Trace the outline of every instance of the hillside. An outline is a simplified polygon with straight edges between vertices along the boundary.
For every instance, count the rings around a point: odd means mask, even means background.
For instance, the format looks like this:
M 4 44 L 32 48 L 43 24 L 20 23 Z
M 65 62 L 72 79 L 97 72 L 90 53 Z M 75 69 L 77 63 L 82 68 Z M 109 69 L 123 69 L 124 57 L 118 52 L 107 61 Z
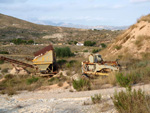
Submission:
M 53 43 L 66 42 L 66 43 L 70 41 L 82 41 L 89 40 L 96 41 L 98 45 L 99 44 L 103 42 L 110 43 L 121 31 L 102 30 L 91 30 L 79 29 L 63 27 L 59 27 L 46 25 L 42 25 L 36 24 L 19 19 L 9 16 L 1 14 L 0 15 L 0 40 L 3 41 L 7 41 L 12 39 L 15 38 L 33 39 L 37 42 L 48 43 L 52 42 Z
M 110 45 L 106 50 L 101 53 L 103 55 L 108 58 L 109 57 L 110 59 L 110 55 L 113 59 L 119 58 L 123 58 L 127 59 L 138 58 L 136 59 L 147 58 L 149 56 L 150 52 L 150 45 L 149 47 L 150 41 L 150 15 L 146 15 L 148 16 L 144 16 L 139 19 L 136 24 L 133 25 L 123 33 L 117 37 L 115 42 Z

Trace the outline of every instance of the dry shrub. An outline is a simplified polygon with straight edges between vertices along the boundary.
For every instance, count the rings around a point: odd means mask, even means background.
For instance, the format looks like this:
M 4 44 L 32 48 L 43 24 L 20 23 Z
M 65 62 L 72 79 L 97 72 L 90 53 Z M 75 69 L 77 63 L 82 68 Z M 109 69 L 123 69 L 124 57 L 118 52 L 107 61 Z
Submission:
M 137 21 L 138 23 L 142 21 L 145 21 L 150 23 L 150 13 L 149 15 L 143 16 Z
M 111 73 L 107 76 L 102 76 L 96 77 L 90 80 L 91 84 L 91 89 L 96 90 L 97 89 L 101 89 L 103 85 L 107 84 L 111 84 L 113 86 L 117 85 L 116 84 L 116 78 L 115 73 L 111 72 L 113 73 Z
M 123 42 L 124 44 L 130 37 L 130 35 L 126 35 L 128 36 L 124 37 Z
M 144 38 L 146 40 L 150 38 L 149 36 L 141 35 L 139 37 L 138 35 L 136 42 L 135 40 L 135 44 L 138 48 L 142 48 L 140 47 L 144 44 L 143 43 Z
M 59 77 L 52 77 L 52 78 L 48 80 L 49 84 L 49 85 L 58 84 L 61 82 L 64 82 L 68 80 L 68 78 L 66 76 L 62 75 L 62 72 Z
M 75 90 L 76 89 L 78 91 L 90 90 L 91 89 L 91 85 L 89 80 L 83 79 L 79 79 L 81 80 L 73 80 L 72 84 Z
M 116 78 L 115 73 L 110 73 L 108 77 L 108 83 L 113 85 L 114 87 L 116 84 Z
M 150 111 L 150 96 L 146 95 L 145 94 L 142 90 L 139 89 L 138 91 L 134 90 L 135 91 L 122 91 L 118 93 L 116 92 L 114 95 L 114 97 L 112 97 L 113 102 L 115 107 L 119 113 L 149 113 Z
M 37 77 L 32 77 L 29 75 L 5 75 L 5 80 L 1 81 L 0 84 L 0 91 L 2 94 L 6 94 L 10 95 L 15 94 L 18 92 L 16 91 L 27 90 L 32 91 L 42 86 L 43 85 L 48 85 L 48 80 L 45 78 L 38 78 L 37 80 Z
M 63 82 L 59 82 L 57 85 L 60 87 L 64 86 L 63 85 Z
M 37 82 L 39 78 L 37 77 L 32 76 L 32 78 L 27 79 L 26 83 L 27 81 L 27 84 L 31 85 L 30 84 Z
M 9 68 L 5 68 L 0 71 L 3 73 L 8 73 Z
M 100 103 L 102 98 L 101 94 L 96 94 L 93 96 L 91 96 L 91 99 L 94 105 L 95 104 Z
M 13 87 L 12 87 L 10 87 L 5 90 L 0 91 L 1 94 L 8 94 L 10 96 L 18 93 L 17 92 Z
M 93 78 L 91 81 L 91 88 L 94 90 L 103 88 L 102 87 L 102 85 L 107 84 L 108 84 L 108 77 L 106 76 L 98 76 L 100 77 Z
M 133 61 L 135 60 L 130 60 L 129 62 L 125 62 L 127 63 L 123 65 L 125 65 L 129 68 L 126 70 L 122 70 L 122 72 L 121 73 L 117 73 L 116 75 L 117 79 L 117 82 L 120 84 L 122 84 L 122 82 L 126 82 L 123 80 L 127 79 L 129 79 L 127 80 L 131 83 L 129 84 L 135 84 L 141 82 L 146 83 L 150 83 L 149 80 L 150 82 L 150 61 L 148 60 L 144 60 L 138 61 L 140 60 L 135 61 L 137 60 Z M 124 84 L 128 84 L 126 83 L 125 83 Z
M 120 50 L 122 47 L 122 45 L 115 45 L 114 48 L 118 50 Z
M 146 52 L 148 53 L 142 52 L 141 55 L 143 57 L 141 58 L 145 60 L 150 59 L 150 53 Z
M 133 29 L 139 27 L 135 24 L 131 26 L 130 25 L 130 29 Z

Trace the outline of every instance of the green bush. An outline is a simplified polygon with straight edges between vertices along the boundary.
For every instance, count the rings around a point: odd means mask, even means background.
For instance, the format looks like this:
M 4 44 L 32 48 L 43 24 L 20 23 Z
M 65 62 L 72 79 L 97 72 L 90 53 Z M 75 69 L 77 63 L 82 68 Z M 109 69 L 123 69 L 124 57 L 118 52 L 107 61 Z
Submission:
M 49 85 L 55 84 L 59 82 L 59 78 L 58 77 L 55 77 L 51 78 L 49 81 L 48 79 Z
M 26 80 L 26 83 L 29 85 L 38 81 L 39 78 L 33 76 L 33 77 Z
M 112 98 L 113 102 L 115 107 L 119 113 L 150 113 L 150 96 L 145 95 L 145 93 L 141 90 L 139 89 L 138 91 L 134 90 L 135 91 L 122 91 L 118 93 L 116 92 Z
M 2 60 L 0 60 L 0 64 L 3 64 L 5 62 Z
M 32 40 L 28 40 L 28 41 L 18 38 L 19 39 L 14 39 L 10 42 L 12 42 L 17 45 L 24 44 L 33 44 L 35 42 Z
M 6 79 L 12 79 L 13 77 L 13 75 L 9 74 L 8 74 L 4 76 Z
M 9 68 L 8 70 L 8 68 L 4 68 L 4 70 L 3 68 L 1 72 L 4 73 L 8 73 Z
M 131 85 L 131 80 L 127 77 L 129 76 L 124 76 L 123 73 L 117 73 L 116 75 L 116 79 L 120 86 L 123 87 L 130 87 Z
M 101 43 L 101 47 L 104 48 L 108 47 L 107 46 L 105 43 Z
M 71 51 L 69 47 L 63 47 L 61 48 L 55 48 L 56 56 L 59 57 L 70 57 L 75 55 L 71 52 Z
M 33 40 L 29 40 L 28 42 L 27 40 L 27 44 L 34 44 L 34 41 Z
M 70 63 L 66 63 L 66 67 L 69 68 L 71 67 L 71 64 Z
M 0 51 L 0 54 L 9 54 L 9 52 L 5 51 Z
M 11 95 L 17 93 L 18 93 L 18 91 L 26 90 L 31 91 L 32 91 L 44 85 L 49 85 L 48 83 L 48 79 L 46 78 L 41 77 L 41 78 L 37 80 L 36 76 L 35 78 L 34 76 L 32 79 L 30 75 L 9 75 L 11 74 L 3 76 L 6 78 L 4 80 L 0 82 L 0 93 L 2 94 L 6 94 Z M 32 83 L 35 83 L 31 85 L 28 85 Z
M 65 64 L 67 61 L 63 59 L 61 59 L 56 61 L 58 62 L 56 63 L 61 64 Z
M 123 47 L 120 45 L 116 45 L 114 48 L 118 50 L 119 50 Z
M 85 41 L 84 44 L 84 46 L 93 46 L 97 43 L 95 42 L 89 41 Z
M 57 60 L 57 66 L 60 68 L 62 68 L 63 65 L 67 63 L 67 61 L 63 59 L 59 59 L 61 60 Z
M 75 46 L 78 42 L 76 41 L 74 41 Z
M 84 50 L 83 52 L 88 52 L 88 50 Z
M 73 65 L 78 61 L 74 60 L 69 61 L 67 64 L 66 62 L 66 67 L 68 68 L 73 67 Z
M 3 78 L 3 75 L 0 74 L 0 79 Z
M 92 53 L 96 53 L 100 51 L 100 49 L 93 49 Z
M 73 80 L 73 84 L 72 82 L 74 89 L 76 89 L 78 91 L 86 90 L 90 90 L 90 85 L 91 87 L 90 82 L 89 80 L 79 79 L 81 80 Z
M 96 94 L 93 96 L 91 96 L 91 99 L 94 104 L 99 103 L 100 103 L 102 98 L 101 94 Z

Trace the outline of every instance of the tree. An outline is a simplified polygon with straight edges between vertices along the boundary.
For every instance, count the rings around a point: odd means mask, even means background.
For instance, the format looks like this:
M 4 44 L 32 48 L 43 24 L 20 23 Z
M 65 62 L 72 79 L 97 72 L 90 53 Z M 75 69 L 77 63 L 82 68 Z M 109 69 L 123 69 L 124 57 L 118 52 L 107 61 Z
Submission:
M 104 48 L 106 48 L 107 47 L 105 43 L 101 43 L 101 47 Z
M 55 48 L 56 56 L 59 57 L 70 57 L 74 55 L 71 51 L 69 47 L 64 47 L 60 48 Z
M 84 46 L 93 46 L 97 43 L 95 42 L 89 41 L 85 41 L 84 44 Z

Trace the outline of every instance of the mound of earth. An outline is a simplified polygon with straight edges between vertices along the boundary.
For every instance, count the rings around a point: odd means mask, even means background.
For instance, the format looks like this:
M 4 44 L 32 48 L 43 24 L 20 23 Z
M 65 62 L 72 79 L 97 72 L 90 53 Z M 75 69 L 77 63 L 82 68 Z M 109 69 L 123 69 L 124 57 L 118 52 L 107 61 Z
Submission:
M 122 34 L 117 37 L 114 43 L 111 44 L 108 48 L 101 52 L 102 55 L 107 58 L 110 57 L 114 59 L 119 58 L 136 58 L 141 59 L 141 58 L 149 56 L 148 54 L 150 54 L 150 45 L 149 47 L 150 39 L 150 15 L 146 15 L 148 16 L 144 16 L 139 19 L 136 24 L 133 25 Z

